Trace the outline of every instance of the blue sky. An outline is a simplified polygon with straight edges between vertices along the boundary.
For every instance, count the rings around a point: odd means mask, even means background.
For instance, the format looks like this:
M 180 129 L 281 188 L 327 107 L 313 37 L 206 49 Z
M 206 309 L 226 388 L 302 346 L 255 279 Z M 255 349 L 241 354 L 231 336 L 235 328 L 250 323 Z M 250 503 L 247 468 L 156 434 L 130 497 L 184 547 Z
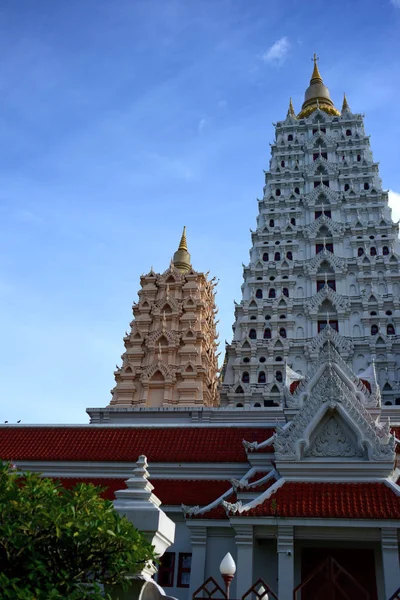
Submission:
M 113 383 L 113 370 L 123 350 L 122 338 L 130 320 L 141 272 L 166 269 L 185 223 L 194 267 L 220 279 L 218 296 L 221 346 L 232 335 L 233 299 L 240 300 L 243 262 L 247 262 L 250 243 L 249 228 L 254 228 L 257 211 L 256 197 L 262 196 L 263 168 L 268 168 L 269 144 L 273 138 L 273 123 L 285 116 L 290 95 L 298 111 L 311 74 L 313 52 L 319 53 L 321 74 L 339 108 L 345 90 L 353 112 L 363 112 L 375 159 L 379 161 L 384 188 L 391 189 L 394 216 L 400 218 L 400 124 L 398 113 L 400 90 L 400 0 L 275 1 L 271 0 L 66 0 L 3 0 L 0 6 L 0 333 L 0 371 L 1 389 L 0 422 L 87 422 L 85 407 L 106 406 Z

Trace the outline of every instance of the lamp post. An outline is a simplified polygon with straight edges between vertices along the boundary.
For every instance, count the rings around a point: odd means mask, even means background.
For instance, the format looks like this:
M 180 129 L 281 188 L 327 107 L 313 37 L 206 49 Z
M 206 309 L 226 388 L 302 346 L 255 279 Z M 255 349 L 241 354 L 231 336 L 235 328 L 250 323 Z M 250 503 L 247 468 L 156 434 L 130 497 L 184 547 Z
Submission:
M 226 591 L 226 596 L 227 600 L 229 599 L 229 591 L 230 585 L 232 581 L 236 571 L 236 565 L 229 551 L 225 556 L 221 562 L 220 567 L 220 572 L 225 583 Z

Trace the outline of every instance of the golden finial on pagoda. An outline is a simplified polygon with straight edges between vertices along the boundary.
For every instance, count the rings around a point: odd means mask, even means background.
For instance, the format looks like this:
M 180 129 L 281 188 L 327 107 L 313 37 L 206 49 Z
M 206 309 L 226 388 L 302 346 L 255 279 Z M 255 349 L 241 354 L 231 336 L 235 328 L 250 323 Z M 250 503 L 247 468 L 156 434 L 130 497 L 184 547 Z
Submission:
M 340 116 L 340 112 L 335 107 L 332 100 L 331 100 L 328 88 L 324 84 L 316 62 L 320 59 L 315 53 L 313 59 L 314 65 L 309 87 L 307 89 L 305 93 L 305 97 L 302 109 L 297 116 L 297 119 L 307 118 L 311 113 L 318 109 L 331 115 Z
M 350 112 L 350 108 L 347 99 L 345 92 L 344 95 L 342 107 L 342 112 L 346 110 L 349 110 Z
M 188 251 L 187 245 L 186 234 L 186 226 L 184 226 L 178 250 L 183 250 Z
M 314 66 L 312 76 L 310 81 L 311 85 L 313 83 L 322 82 L 323 81 L 318 68 L 317 62 L 319 58 L 315 52 L 314 55 L 312 59 L 314 62 Z
M 183 272 L 187 272 L 191 270 L 190 257 L 187 246 L 186 233 L 186 227 L 184 227 L 178 249 L 174 254 L 173 259 L 173 264 L 176 269 Z
M 287 117 L 291 116 L 291 117 L 295 118 L 295 113 L 294 108 L 292 102 L 292 98 L 290 98 L 289 106 L 287 114 Z

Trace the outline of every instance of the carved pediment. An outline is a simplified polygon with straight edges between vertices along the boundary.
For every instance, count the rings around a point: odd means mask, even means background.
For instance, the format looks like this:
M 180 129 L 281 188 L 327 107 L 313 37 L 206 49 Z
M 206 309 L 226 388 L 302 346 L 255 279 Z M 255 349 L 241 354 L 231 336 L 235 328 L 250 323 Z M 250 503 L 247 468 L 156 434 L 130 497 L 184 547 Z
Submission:
M 350 305 L 350 301 L 349 298 L 341 295 L 336 292 L 327 285 L 324 285 L 324 287 L 308 300 L 305 305 L 306 310 L 308 314 L 312 312 L 317 311 L 320 306 L 324 300 L 329 300 L 332 304 L 338 311 L 343 310 L 345 311 L 349 309 Z
M 338 203 L 340 199 L 339 192 L 335 191 L 330 188 L 326 186 L 322 185 L 312 189 L 309 193 L 305 194 L 304 198 L 304 202 L 305 206 L 313 206 L 317 204 L 319 205 L 322 204 L 321 197 L 324 197 L 325 201 L 322 203 L 334 205 Z
M 331 235 L 333 236 L 335 235 L 342 236 L 346 228 L 346 225 L 334 221 L 329 217 L 322 213 L 319 217 L 303 228 L 303 233 L 304 237 L 308 239 L 312 239 L 316 237 L 321 227 L 325 225 Z
M 305 345 L 305 353 L 307 357 L 318 356 L 319 352 L 327 341 L 330 341 L 335 347 L 341 356 L 349 357 L 353 355 L 354 349 L 353 343 L 350 339 L 346 338 L 327 325 L 321 332 Z
M 346 260 L 337 256 L 330 252 L 325 248 L 311 259 L 305 263 L 304 268 L 305 273 L 309 274 L 317 272 L 322 262 L 326 261 L 330 264 L 333 269 L 335 273 L 347 271 L 347 264 Z
M 357 447 L 356 441 L 338 418 L 331 416 L 320 429 L 321 429 L 304 453 L 304 457 L 323 457 L 327 458 L 342 457 L 350 458 L 363 457 L 364 453 L 360 447 Z
M 388 427 L 376 422 L 358 398 L 353 386 L 343 374 L 339 366 L 333 362 L 326 362 L 316 380 L 308 382 L 306 392 L 308 393 L 301 408 L 287 428 L 278 430 L 274 440 L 275 454 L 278 460 L 293 461 L 298 461 L 304 458 L 306 452 L 327 452 L 335 439 L 339 450 L 329 449 L 330 453 L 338 451 L 352 453 L 349 443 L 351 439 L 357 440 L 357 445 L 353 443 L 355 455 L 361 451 L 369 461 L 395 461 L 395 439 L 389 432 Z M 333 423 L 328 425 L 332 416 L 339 422 L 340 427 Z M 348 431 L 352 432 L 349 437 Z
M 330 175 L 336 175 L 339 171 L 339 167 L 337 163 L 330 162 L 320 155 L 316 160 L 309 164 L 304 167 L 305 173 L 309 176 L 313 176 L 317 174 L 321 171 L 321 167 Z

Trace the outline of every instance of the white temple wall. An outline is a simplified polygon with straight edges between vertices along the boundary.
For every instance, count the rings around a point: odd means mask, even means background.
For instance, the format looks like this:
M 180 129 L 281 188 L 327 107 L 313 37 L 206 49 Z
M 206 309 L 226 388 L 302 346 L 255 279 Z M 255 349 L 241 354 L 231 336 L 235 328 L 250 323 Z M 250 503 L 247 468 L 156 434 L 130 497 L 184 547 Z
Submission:
M 277 595 L 278 589 L 278 560 L 276 539 L 263 539 L 255 539 L 254 548 L 253 579 L 254 583 L 257 579 L 262 578 L 270 587 Z

